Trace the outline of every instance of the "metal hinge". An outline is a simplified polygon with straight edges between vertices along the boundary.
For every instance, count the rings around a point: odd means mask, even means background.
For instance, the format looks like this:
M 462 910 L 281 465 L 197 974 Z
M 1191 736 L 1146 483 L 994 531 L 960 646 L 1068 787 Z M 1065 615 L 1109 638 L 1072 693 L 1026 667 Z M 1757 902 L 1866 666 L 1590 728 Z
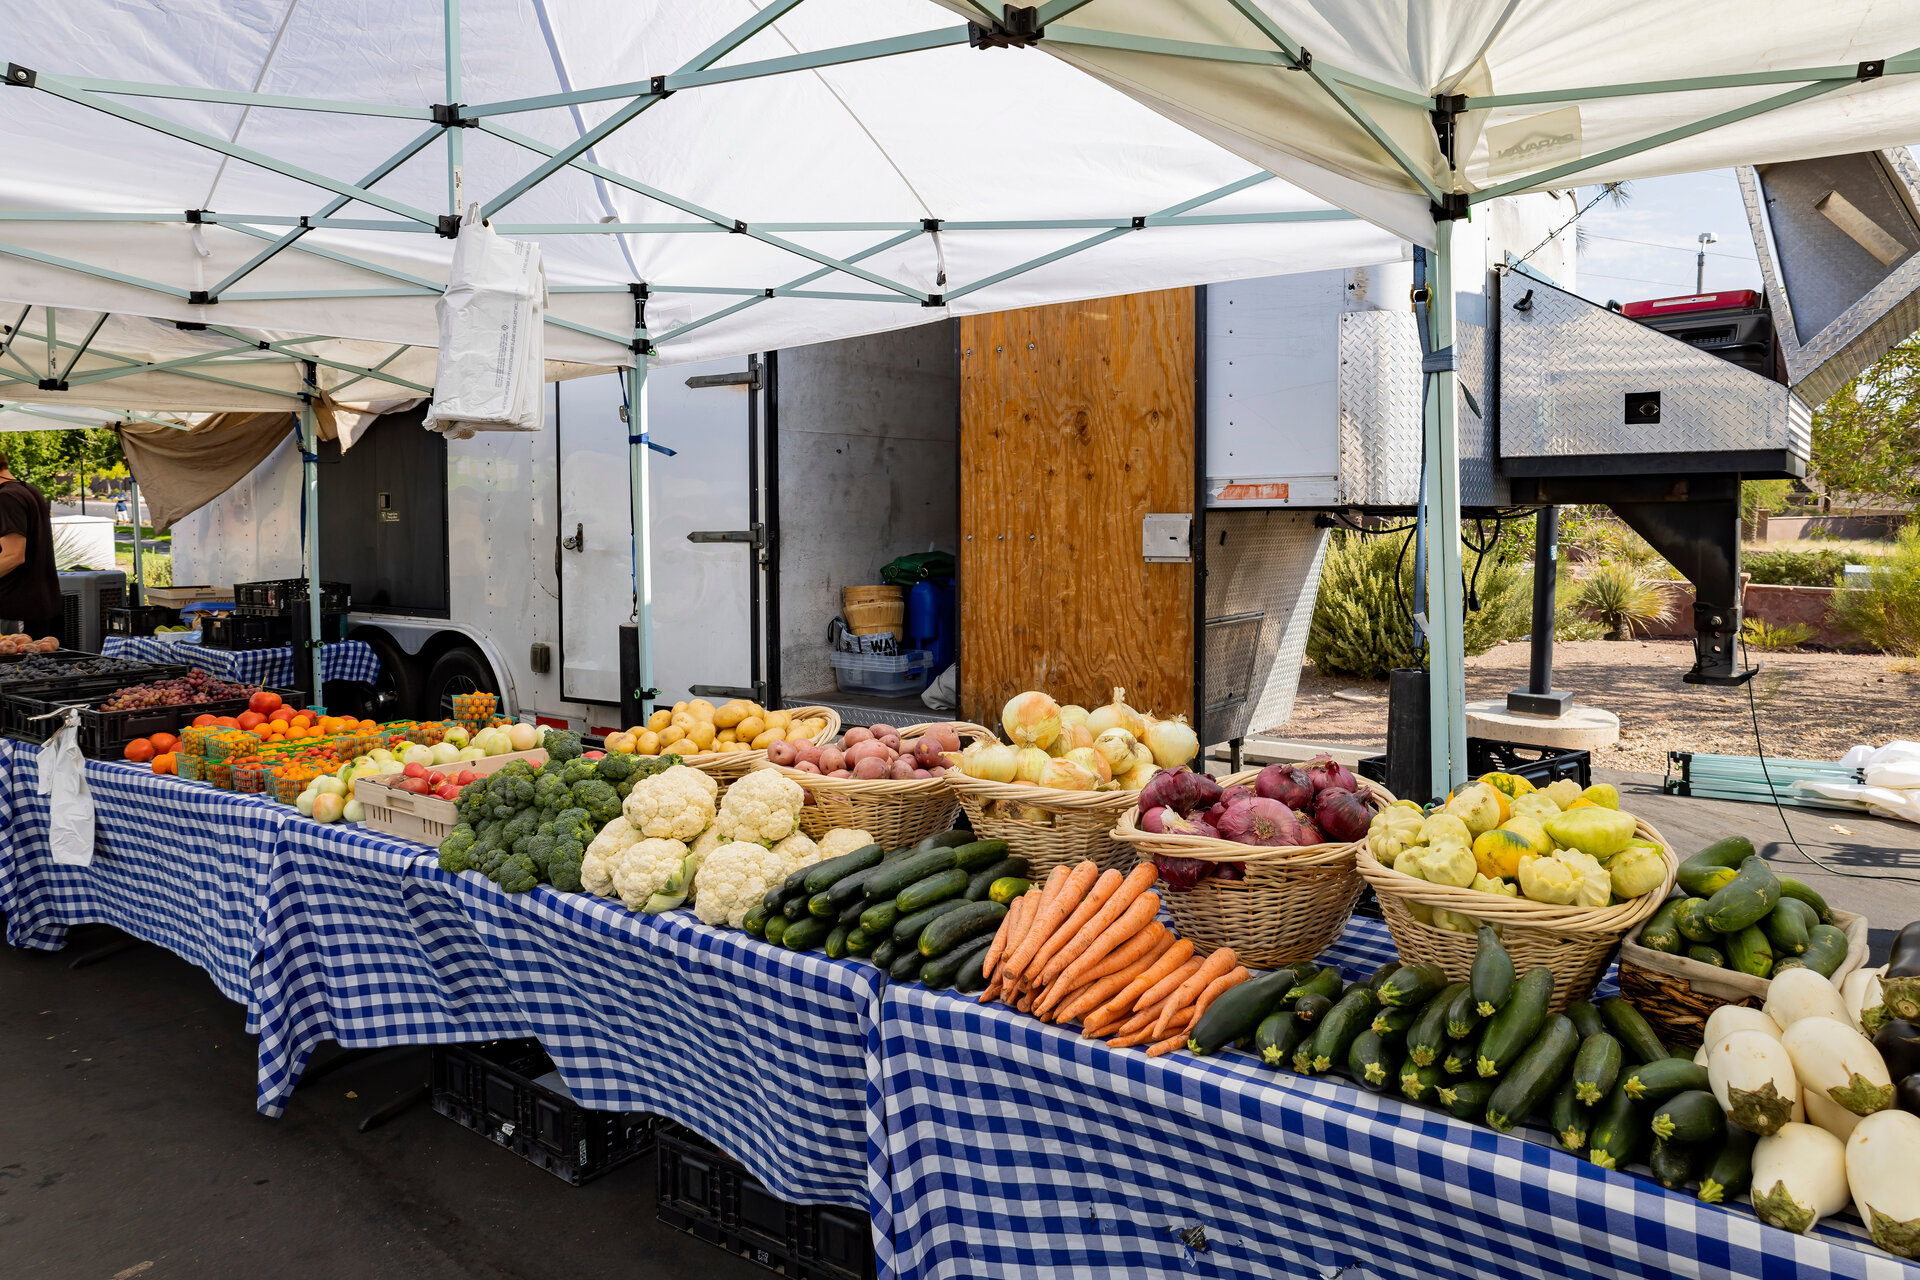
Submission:
M 766 545 L 765 525 L 757 521 L 746 530 L 714 531 L 692 531 L 687 534 L 687 541 L 695 543 L 741 543 L 750 545 L 757 549 L 763 549 Z
M 1001 18 L 990 26 L 969 22 L 968 29 L 970 46 L 976 48 L 1027 48 L 1044 37 L 1044 29 L 1038 19 L 1038 7 L 1006 5 Z
M 758 391 L 762 385 L 759 367 L 757 365 L 746 370 L 720 374 L 692 376 L 686 379 L 685 385 L 690 389 L 702 389 L 720 387 L 739 386 Z

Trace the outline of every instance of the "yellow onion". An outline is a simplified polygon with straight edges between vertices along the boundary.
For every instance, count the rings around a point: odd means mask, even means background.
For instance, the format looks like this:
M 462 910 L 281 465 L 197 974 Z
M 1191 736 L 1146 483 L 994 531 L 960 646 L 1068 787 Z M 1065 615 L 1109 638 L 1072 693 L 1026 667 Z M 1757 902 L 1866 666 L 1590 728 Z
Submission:
M 1109 762 L 1096 748 L 1089 746 L 1074 749 L 1068 752 L 1064 758 L 1083 767 L 1093 774 L 1102 783 L 1110 781 L 1113 775 Z
M 1093 742 L 1093 748 L 1104 757 L 1110 769 L 1117 773 L 1125 772 L 1133 767 L 1136 741 L 1130 733 L 1122 729 L 1115 728 L 1104 731 Z
M 1065 704 L 1060 709 L 1060 717 L 1063 724 L 1076 723 L 1082 725 L 1088 725 L 1090 714 L 1087 709 L 1077 704 Z
M 1085 765 L 1071 759 L 1059 758 L 1049 760 L 1039 785 L 1056 789 L 1076 791 L 1092 791 L 1099 785 L 1099 778 Z
M 1119 789 L 1134 791 L 1141 791 L 1160 770 L 1150 760 L 1143 764 L 1136 764 L 1133 768 L 1122 774 L 1116 775 L 1115 782 Z
M 1117 727 L 1127 730 L 1134 738 L 1144 740 L 1147 728 L 1145 717 L 1124 702 L 1124 689 L 1115 687 L 1111 702 L 1093 710 L 1089 715 L 1088 725 L 1095 737 L 1109 729 Z
M 1013 780 L 1017 762 L 1015 749 L 1000 743 L 978 743 L 961 753 L 961 768 L 968 776 L 983 780 L 1009 782 Z
M 1063 744 L 1060 754 L 1076 749 L 1094 747 L 1095 736 L 1088 725 L 1063 721 L 1059 737 L 1056 742 Z
M 1061 707 L 1050 697 L 1042 692 L 1028 691 L 1017 695 L 1006 703 L 1002 713 L 1002 725 L 1009 739 L 1017 746 L 1047 747 L 1058 738 L 1061 731 Z
M 1056 758 L 1063 757 L 1071 748 L 1064 734 L 1056 738 L 1044 748 L 1047 755 Z
M 1182 715 L 1169 720 L 1157 721 L 1146 731 L 1144 740 L 1156 764 L 1163 768 L 1173 768 L 1187 763 L 1198 754 L 1199 746 L 1197 735 Z
M 1014 750 L 1016 763 L 1011 781 L 1027 784 L 1037 785 L 1044 772 L 1050 757 L 1047 751 L 1037 747 L 1021 747 Z

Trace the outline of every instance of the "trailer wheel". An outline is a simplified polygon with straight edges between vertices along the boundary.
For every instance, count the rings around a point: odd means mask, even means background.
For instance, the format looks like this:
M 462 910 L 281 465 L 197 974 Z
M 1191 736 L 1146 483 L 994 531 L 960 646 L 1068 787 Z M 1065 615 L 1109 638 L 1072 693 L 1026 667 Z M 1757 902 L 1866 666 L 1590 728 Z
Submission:
M 356 686 L 367 691 L 367 705 L 361 716 L 383 722 L 398 719 L 419 718 L 420 714 L 417 698 L 421 683 L 416 660 L 405 653 L 389 634 L 377 628 L 363 627 L 353 633 L 350 638 L 366 642 L 374 649 L 380 664 L 380 671 L 373 685 Z
M 476 649 L 465 645 L 458 645 L 444 652 L 433 665 L 425 682 L 423 708 L 426 718 L 453 718 L 453 699 L 455 695 L 485 692 L 499 694 L 498 683 L 490 665 Z

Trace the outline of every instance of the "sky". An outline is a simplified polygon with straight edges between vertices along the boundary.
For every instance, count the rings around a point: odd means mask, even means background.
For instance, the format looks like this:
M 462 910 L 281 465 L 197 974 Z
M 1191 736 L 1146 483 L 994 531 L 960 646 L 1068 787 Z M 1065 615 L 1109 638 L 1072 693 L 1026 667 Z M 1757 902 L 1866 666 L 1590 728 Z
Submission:
M 1739 187 L 1732 169 L 1633 181 L 1627 185 L 1625 202 L 1617 207 L 1604 200 L 1584 215 L 1577 225 L 1585 232 L 1578 257 L 1577 292 L 1595 302 L 1633 301 L 1689 294 L 1695 291 L 1697 238 L 1701 232 L 1713 232 L 1718 242 L 1707 246 L 1705 289 L 1760 289 L 1761 279 Z M 1582 205 L 1599 193 L 1597 188 L 1581 189 Z

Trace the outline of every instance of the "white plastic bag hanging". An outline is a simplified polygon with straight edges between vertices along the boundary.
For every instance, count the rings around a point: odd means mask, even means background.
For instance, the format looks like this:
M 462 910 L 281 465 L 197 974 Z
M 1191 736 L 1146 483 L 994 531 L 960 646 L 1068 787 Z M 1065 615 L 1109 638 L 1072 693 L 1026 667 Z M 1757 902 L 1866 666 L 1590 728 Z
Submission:
M 62 717 L 62 725 L 39 750 L 38 793 L 49 797 L 51 858 L 58 865 L 89 866 L 93 860 L 95 815 L 85 770 L 86 763 L 77 742 L 79 707 L 69 707 L 37 718 Z
M 500 237 L 471 210 L 456 239 L 447 288 L 435 305 L 440 325 L 435 390 L 424 426 L 452 438 L 467 438 L 479 431 L 539 431 L 544 414 L 544 319 L 547 297 L 540 249 L 537 244 Z

